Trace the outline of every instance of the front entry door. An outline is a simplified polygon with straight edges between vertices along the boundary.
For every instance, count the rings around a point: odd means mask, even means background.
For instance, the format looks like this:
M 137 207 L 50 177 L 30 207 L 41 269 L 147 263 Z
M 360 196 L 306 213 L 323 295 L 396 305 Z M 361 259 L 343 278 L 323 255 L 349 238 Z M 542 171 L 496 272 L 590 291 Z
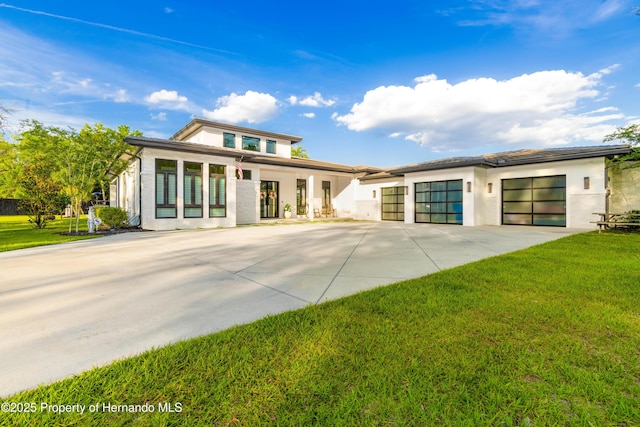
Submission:
M 278 205 L 279 195 L 278 186 L 279 182 L 275 181 L 261 181 L 260 196 L 261 218 L 278 218 Z

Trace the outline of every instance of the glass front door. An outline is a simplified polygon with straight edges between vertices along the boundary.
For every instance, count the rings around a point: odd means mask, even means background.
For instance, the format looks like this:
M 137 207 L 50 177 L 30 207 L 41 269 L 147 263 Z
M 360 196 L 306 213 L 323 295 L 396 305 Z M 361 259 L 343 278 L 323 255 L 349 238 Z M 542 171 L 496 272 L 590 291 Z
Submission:
M 261 181 L 260 194 L 260 206 L 261 218 L 278 218 L 278 209 L 279 193 L 278 188 L 280 183 L 276 181 Z

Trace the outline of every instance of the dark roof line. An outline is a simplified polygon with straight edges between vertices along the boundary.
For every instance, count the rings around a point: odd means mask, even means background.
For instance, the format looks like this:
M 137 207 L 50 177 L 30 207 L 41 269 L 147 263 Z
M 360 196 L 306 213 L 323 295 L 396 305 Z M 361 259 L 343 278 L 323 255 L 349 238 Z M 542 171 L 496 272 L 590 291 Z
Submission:
M 349 173 L 368 173 L 379 172 L 384 169 L 378 168 L 366 166 L 351 166 L 315 160 L 311 159 L 274 157 L 248 151 L 234 149 L 221 147 L 214 147 L 206 145 L 194 143 L 141 137 L 126 137 L 125 142 L 134 146 L 186 152 L 198 154 L 213 155 L 235 158 L 243 162 L 261 164 L 295 167 L 301 167 L 318 170 Z
M 170 138 L 172 140 L 182 141 L 194 133 L 199 129 L 203 127 L 212 127 L 233 132 L 235 132 L 261 136 L 290 141 L 293 143 L 298 143 L 303 139 L 302 137 L 266 131 L 223 123 L 215 122 L 198 118 L 193 118 L 188 124 L 183 127 Z
M 134 146 L 211 155 L 215 155 L 235 158 L 244 162 L 279 166 L 300 167 L 317 170 L 347 173 L 363 173 L 361 180 L 387 179 L 400 177 L 407 173 L 465 167 L 474 167 L 493 168 L 600 157 L 611 157 L 628 154 L 633 150 L 630 145 L 611 145 L 595 147 L 576 147 L 566 148 L 521 150 L 476 156 L 450 158 L 403 166 L 388 168 L 381 168 L 369 166 L 352 166 L 296 157 L 288 158 L 267 156 L 260 153 L 221 147 L 214 147 L 197 143 L 140 137 L 127 137 L 124 141 Z
M 494 168 L 530 164 L 600 157 L 609 157 L 627 154 L 632 151 L 630 145 L 609 145 L 597 147 L 579 147 L 548 149 L 538 149 L 522 150 L 467 157 L 457 157 L 392 168 L 387 169 L 390 173 L 399 174 L 414 172 L 472 166 L 477 167 Z

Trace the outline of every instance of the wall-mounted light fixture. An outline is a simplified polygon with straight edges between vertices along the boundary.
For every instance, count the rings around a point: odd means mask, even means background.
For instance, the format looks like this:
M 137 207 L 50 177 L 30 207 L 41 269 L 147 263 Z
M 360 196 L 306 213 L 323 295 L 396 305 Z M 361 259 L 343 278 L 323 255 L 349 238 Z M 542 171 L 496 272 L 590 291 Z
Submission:
M 588 177 L 584 177 L 584 189 L 589 189 L 590 187 L 590 178 Z
M 373 190 L 372 195 L 374 200 L 376 197 L 376 190 Z
M 466 185 L 467 187 L 467 192 L 471 192 L 472 186 L 472 185 L 471 181 L 467 181 Z
M 493 182 L 492 184 L 491 182 L 487 184 L 487 189 L 488 193 L 492 193 L 493 187 Z
M 404 194 L 407 195 L 409 194 L 408 190 L 408 186 L 404 186 Z

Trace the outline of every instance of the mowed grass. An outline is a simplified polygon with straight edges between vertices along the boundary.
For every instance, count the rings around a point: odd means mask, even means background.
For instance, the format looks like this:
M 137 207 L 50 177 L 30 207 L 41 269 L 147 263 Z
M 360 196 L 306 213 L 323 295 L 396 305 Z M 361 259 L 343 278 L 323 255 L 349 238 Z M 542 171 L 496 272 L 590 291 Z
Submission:
M 29 221 L 28 216 L 0 216 L 0 252 L 38 246 L 47 245 L 71 241 L 97 237 L 99 236 L 66 236 L 59 233 L 68 232 L 70 218 L 61 219 L 57 215 L 56 220 L 48 221 L 45 229 L 35 229 Z M 80 223 L 79 227 L 80 231 L 87 231 L 88 227 L 86 217 L 81 217 Z M 75 231 L 75 221 L 71 230 Z
M 286 313 L 152 351 L 70 379 L 11 397 L 3 402 L 22 403 L 135 405 L 150 404 L 156 408 L 153 413 L 96 410 L 86 414 L 57 414 L 41 411 L 31 414 L 3 413 L 0 425 L 243 425 L 307 425 L 424 426 L 441 425 L 470 426 L 635 426 L 640 424 L 640 233 L 589 233 L 576 235 L 523 250 L 296 311 Z M 167 403 L 180 408 L 181 412 L 167 412 Z

